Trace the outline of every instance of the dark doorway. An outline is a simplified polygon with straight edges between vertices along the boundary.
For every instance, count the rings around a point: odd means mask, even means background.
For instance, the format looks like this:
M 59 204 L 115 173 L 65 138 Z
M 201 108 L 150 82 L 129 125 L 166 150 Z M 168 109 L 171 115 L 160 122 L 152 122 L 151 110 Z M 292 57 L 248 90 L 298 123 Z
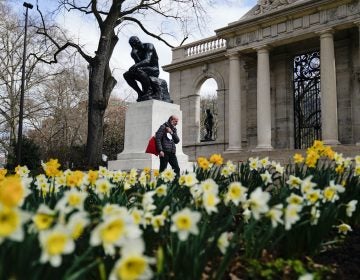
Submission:
M 320 57 L 319 50 L 305 54 L 299 55 L 294 57 L 293 79 L 294 97 L 294 112 L 295 134 L 295 149 L 302 149 L 310 147 L 313 143 L 314 140 L 321 140 L 321 107 L 320 84 Z

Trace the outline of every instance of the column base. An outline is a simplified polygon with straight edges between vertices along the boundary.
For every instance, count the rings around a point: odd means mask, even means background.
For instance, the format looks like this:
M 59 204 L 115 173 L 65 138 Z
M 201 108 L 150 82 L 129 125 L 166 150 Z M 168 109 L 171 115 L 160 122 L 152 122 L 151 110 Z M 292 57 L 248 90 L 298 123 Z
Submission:
M 243 151 L 244 150 L 240 147 L 232 146 L 234 147 L 228 147 L 224 153 L 234 153 Z
M 331 145 L 329 146 L 334 145 L 339 145 L 341 144 L 338 140 L 334 139 L 326 139 L 328 140 L 323 140 L 323 143 L 326 145 Z
M 273 149 L 272 145 L 266 144 L 260 144 L 258 145 L 257 145 L 255 149 L 252 151 L 268 151 L 273 150 Z

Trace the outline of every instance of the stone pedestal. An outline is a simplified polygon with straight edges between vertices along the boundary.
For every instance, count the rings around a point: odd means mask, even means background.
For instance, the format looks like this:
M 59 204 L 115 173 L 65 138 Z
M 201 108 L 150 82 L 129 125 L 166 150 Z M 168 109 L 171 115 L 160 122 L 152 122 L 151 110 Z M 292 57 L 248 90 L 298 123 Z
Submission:
M 177 130 L 180 141 L 176 146 L 178 160 L 181 172 L 191 169 L 192 165 L 188 160 L 188 156 L 183 153 L 182 144 L 182 113 L 179 105 L 155 100 L 146 101 L 130 104 L 126 112 L 125 131 L 125 136 L 124 151 L 117 156 L 117 160 L 111 161 L 108 162 L 108 170 L 129 170 L 133 168 L 140 169 L 147 167 L 154 169 L 158 169 L 160 165 L 159 157 L 144 152 L 146 148 L 149 140 L 163 123 L 166 122 L 171 115 L 175 115 L 179 117 L 179 122 L 177 126 Z

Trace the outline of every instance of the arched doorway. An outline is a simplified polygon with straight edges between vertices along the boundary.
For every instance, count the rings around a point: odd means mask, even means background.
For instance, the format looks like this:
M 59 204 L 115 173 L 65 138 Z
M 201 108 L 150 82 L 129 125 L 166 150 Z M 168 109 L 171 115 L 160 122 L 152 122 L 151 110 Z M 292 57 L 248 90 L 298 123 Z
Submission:
M 210 78 L 205 80 L 201 86 L 199 91 L 200 99 L 200 111 L 199 109 L 200 117 L 200 129 L 199 133 L 201 142 L 210 141 L 215 141 L 217 137 L 218 129 L 218 96 L 217 94 L 218 86 L 214 78 Z

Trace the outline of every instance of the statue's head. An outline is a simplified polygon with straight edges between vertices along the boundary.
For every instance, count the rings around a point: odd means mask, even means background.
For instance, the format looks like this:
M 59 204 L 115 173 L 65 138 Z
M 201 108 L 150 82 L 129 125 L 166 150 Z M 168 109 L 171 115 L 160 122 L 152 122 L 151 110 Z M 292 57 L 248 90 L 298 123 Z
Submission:
M 140 40 L 137 36 L 131 36 L 129 39 L 129 43 L 131 46 L 132 47 L 137 48 L 142 47 L 142 44 Z

